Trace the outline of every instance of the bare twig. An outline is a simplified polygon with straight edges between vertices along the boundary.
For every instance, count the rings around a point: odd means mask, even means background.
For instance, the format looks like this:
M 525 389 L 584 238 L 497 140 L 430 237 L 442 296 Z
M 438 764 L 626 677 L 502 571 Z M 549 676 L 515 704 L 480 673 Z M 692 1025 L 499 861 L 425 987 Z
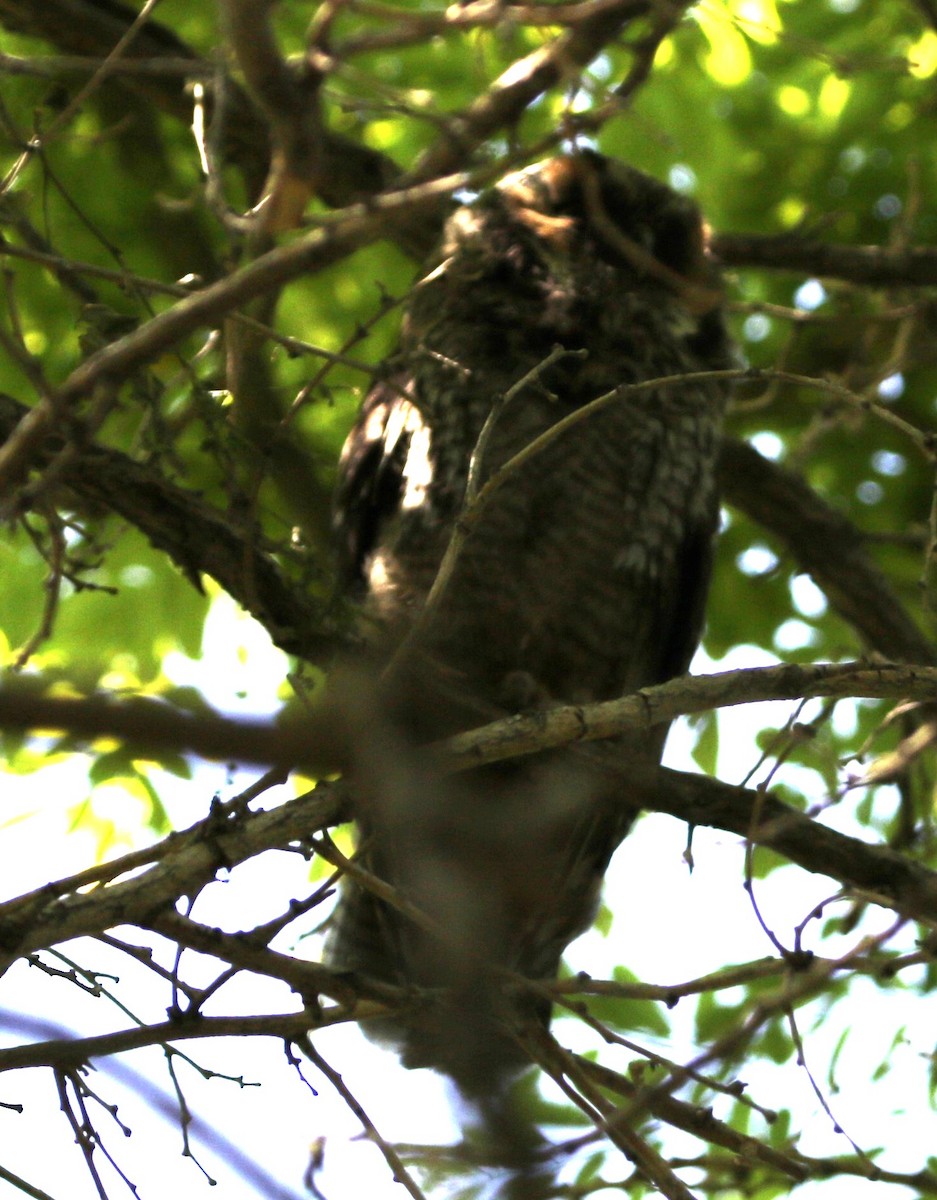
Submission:
M 23 1194 L 30 1197 L 34 1200 L 55 1200 L 48 1193 L 26 1181 L 0 1165 L 0 1178 L 10 1184 Z
M 88 98 L 103 84 L 114 68 L 126 55 L 132 43 L 141 32 L 147 23 L 151 14 L 161 0 L 146 0 L 142 8 L 101 62 L 90 78 L 69 101 L 47 128 L 43 130 L 36 142 L 46 145 L 66 128 Z
M 596 1124 L 636 1167 L 640 1175 L 669 1200 L 695 1200 L 694 1194 L 675 1174 L 663 1158 L 637 1131 L 631 1123 L 619 1119 L 614 1107 L 583 1071 L 575 1057 L 566 1050 L 544 1029 L 528 1030 L 524 1039 L 536 1060 L 570 1097 Z
M 378 1148 L 391 1169 L 394 1180 L 401 1184 L 414 1200 L 426 1200 L 424 1194 L 418 1187 L 394 1148 L 382 1136 L 359 1102 L 347 1086 L 339 1073 L 332 1068 L 315 1048 L 307 1034 L 296 1040 L 311 1062 L 323 1073 L 361 1124 L 368 1137 Z

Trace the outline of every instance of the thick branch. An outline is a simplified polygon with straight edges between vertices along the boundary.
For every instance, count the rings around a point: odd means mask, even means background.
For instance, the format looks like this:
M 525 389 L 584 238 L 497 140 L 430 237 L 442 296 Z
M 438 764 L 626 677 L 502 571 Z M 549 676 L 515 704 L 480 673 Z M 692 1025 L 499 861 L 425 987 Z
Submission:
M 870 558 L 857 527 L 818 496 L 799 475 L 763 457 L 753 447 L 732 439 L 724 440 L 719 461 L 719 481 L 725 499 L 781 540 L 801 568 L 808 572 L 840 614 L 860 633 L 869 646 L 890 659 L 925 664 L 937 663 L 937 650 L 916 626 L 892 587 Z
M 566 80 L 574 78 L 633 20 L 654 8 L 644 0 L 610 0 L 607 4 L 593 11 L 590 17 L 510 67 L 469 107 L 465 114 L 449 125 L 445 134 L 424 156 L 416 170 L 416 178 L 428 178 L 451 171 L 488 138 L 499 131 L 516 125 L 525 109 L 547 90 Z M 686 0 L 668 7 L 668 23 L 676 26 L 688 4 Z
M 610 701 L 566 706 L 509 717 L 456 736 L 429 749 L 449 773 L 582 742 L 598 741 L 667 724 L 679 716 L 741 704 L 812 697 L 860 697 L 937 702 L 937 668 L 859 662 L 808 666 L 787 665 L 722 672 L 706 676 L 686 676 Z M 145 698 L 113 702 L 104 697 L 72 698 L 42 695 L 28 688 L 9 685 L 0 691 L 0 728 L 22 730 L 59 729 L 84 740 L 111 737 L 152 750 L 171 750 L 224 761 L 265 764 L 283 768 L 302 767 L 324 774 L 339 769 L 355 759 L 362 718 L 373 733 L 373 708 L 369 708 L 366 678 L 355 677 L 309 713 L 277 723 L 226 718 L 214 713 L 191 714 Z
M 116 923 L 148 924 L 184 944 L 284 980 L 306 994 L 321 992 L 335 997 L 342 1004 L 355 1003 L 356 985 L 339 973 L 255 946 L 247 939 L 204 928 L 167 910 L 179 895 L 194 895 L 222 864 L 228 868 L 264 849 L 294 841 L 338 816 L 313 792 L 270 812 L 247 814 L 213 837 L 207 836 L 210 819 L 194 828 L 199 836 L 175 835 L 183 849 L 174 855 L 170 837 L 164 861 L 135 878 L 87 893 L 54 899 L 54 887 L 0 907 L 0 935 L 7 944 L 20 937 L 16 956 L 85 933 L 95 933 Z M 869 845 L 829 829 L 771 797 L 689 774 L 632 764 L 623 770 L 613 751 L 589 754 L 615 775 L 626 776 L 629 799 L 695 824 L 725 829 L 773 848 L 808 870 L 824 873 L 907 916 L 937 922 L 937 875 L 887 849 Z M 352 1012 L 344 1007 L 321 1015 L 311 1010 L 294 1015 L 260 1017 L 182 1018 L 149 1028 L 127 1030 L 75 1042 L 57 1041 L 0 1051 L 0 1070 L 35 1065 L 65 1065 L 141 1046 L 195 1037 L 265 1035 L 292 1038 L 307 1028 L 348 1019 Z M 357 1019 L 373 1012 L 367 1001 L 357 1003 L 353 1014 Z
M 459 770 L 579 742 L 602 740 L 672 722 L 676 717 L 742 704 L 813 697 L 856 697 L 901 699 L 925 702 L 937 702 L 937 668 L 855 662 L 842 664 L 792 665 L 734 670 L 703 676 L 684 676 L 618 699 L 579 706 L 564 706 L 529 714 L 516 715 L 454 737 L 440 746 L 451 770 Z
M 204 502 L 199 496 L 172 483 L 153 468 L 139 463 L 119 452 L 92 445 L 75 448 L 57 477 L 83 501 L 105 506 L 138 528 L 156 548 L 166 553 L 198 588 L 200 574 L 207 574 L 221 585 L 248 612 L 259 621 L 283 650 L 308 659 L 321 659 L 332 652 L 340 638 L 309 599 L 308 590 L 292 582 L 271 555 L 258 548 L 256 533 L 236 526 L 229 517 Z M 6 441 L 30 410 L 0 393 L 0 444 Z M 43 468 L 62 447 L 62 438 L 52 436 L 42 444 L 33 465 Z
M 275 290 L 301 274 L 319 271 L 367 243 L 391 234 L 396 226 L 425 211 L 431 211 L 457 187 L 471 184 L 471 176 L 459 176 L 389 193 L 368 205 L 355 205 L 293 243 L 269 251 L 235 273 L 179 301 L 176 305 L 91 356 L 68 377 L 51 401 L 42 401 L 26 415 L 0 452 L 0 496 L 18 484 L 45 438 L 53 431 L 56 421 L 72 403 L 89 397 L 98 385 L 116 386 L 140 368 L 201 327 L 217 327 L 226 315 L 259 295 Z
M 703 777 L 662 768 L 652 769 L 630 763 L 624 769 L 613 753 L 604 747 L 588 753 L 615 770 L 623 785 L 642 807 L 667 813 L 690 824 L 722 829 L 772 849 L 809 872 L 827 876 L 860 893 L 867 899 L 932 925 L 937 923 L 937 873 L 887 848 L 863 842 L 829 828 L 770 795 Z
M 132 867 L 140 873 L 89 892 L 60 891 L 53 885 L 0 907 L 0 941 L 10 952 L 9 961 L 29 951 L 126 923 L 145 925 L 183 895 L 194 896 L 222 867 L 229 868 L 264 851 L 306 841 L 311 833 L 347 817 L 347 806 L 337 789 L 322 788 L 267 812 L 242 814 L 220 823 L 209 818 L 187 833 L 168 838 L 159 860 L 141 871 L 136 857 Z M 837 833 L 771 796 L 694 775 L 644 766 L 611 747 L 578 747 L 576 751 L 609 775 L 626 804 L 664 812 L 691 823 L 721 828 L 774 849 L 806 870 L 827 875 L 908 916 L 937 924 L 937 874 L 892 851 Z M 747 689 L 749 700 L 759 688 L 762 699 L 801 695 L 815 684 L 812 694 L 935 695 L 937 671 L 897 667 L 871 668 L 858 667 L 770 668 L 694 680 L 678 680 L 621 702 L 620 720 L 609 732 L 643 728 L 683 711 L 695 711 L 725 695 L 730 681 Z M 323 722 L 334 721 L 334 715 L 311 718 L 289 736 L 302 736 L 314 747 Z M 572 714 L 577 730 L 566 741 L 582 736 L 581 722 L 605 705 L 558 711 L 558 720 Z M 22 725 L 8 717 L 18 706 L 0 691 L 0 724 Z M 46 727 L 56 726 L 55 708 L 32 717 Z M 559 740 L 545 735 L 531 750 L 559 744 Z M 228 722 L 233 738 L 243 734 L 243 725 Z M 512 721 L 488 729 L 499 737 Z M 96 732 L 126 732 L 104 723 Z M 549 722 L 553 714 L 525 720 Z M 269 730 L 272 749 L 277 731 Z
M 811 277 L 833 278 L 871 287 L 934 286 L 937 282 L 937 248 L 927 246 L 899 250 L 878 246 L 839 245 L 802 238 L 794 235 L 766 236 L 725 233 L 713 236 L 711 249 L 729 267 L 755 267 L 794 272 Z
M 282 58 L 270 20 L 274 4 L 248 0 L 221 0 L 229 41 L 249 88 L 265 116 L 273 148 L 273 161 L 263 192 L 262 227 L 269 232 L 295 227 L 313 194 L 335 209 L 374 196 L 401 178 L 402 173 L 392 158 L 331 130 L 323 119 L 320 92 L 326 70 L 315 53 L 308 53 L 301 68 L 295 67 Z
M 0 689 L 0 728 L 27 730 L 60 729 L 79 739 L 91 741 L 103 735 L 115 737 L 144 752 L 173 750 L 219 761 L 269 764 L 285 768 L 302 765 L 323 775 L 336 771 L 347 761 L 349 722 L 338 704 L 322 705 L 313 713 L 276 724 L 267 721 L 226 718 L 212 712 L 190 713 L 153 699 L 137 698 L 114 702 L 106 694 L 82 698 L 46 696 L 15 685 Z
M 254 1016 L 184 1016 L 158 1024 L 134 1026 L 130 1028 L 85 1038 L 64 1038 L 0 1049 L 0 1071 L 45 1066 L 64 1068 L 80 1065 L 96 1057 L 123 1053 L 137 1048 L 186 1040 L 231 1036 L 270 1036 L 289 1041 L 300 1038 L 312 1028 L 335 1023 L 311 1010 L 296 1013 Z
M 0 945 L 7 953 L 0 955 L 0 974 L 21 955 L 83 935 L 99 933 L 121 924 L 144 925 L 159 913 L 175 904 L 182 895 L 193 897 L 221 871 L 268 850 L 306 841 L 310 833 L 347 819 L 347 804 L 339 790 L 320 785 L 316 790 L 269 811 L 247 814 L 217 823 L 212 816 L 180 834 L 170 835 L 163 844 L 164 850 L 157 862 L 135 875 L 89 892 L 61 890 L 54 884 L 0 905 Z

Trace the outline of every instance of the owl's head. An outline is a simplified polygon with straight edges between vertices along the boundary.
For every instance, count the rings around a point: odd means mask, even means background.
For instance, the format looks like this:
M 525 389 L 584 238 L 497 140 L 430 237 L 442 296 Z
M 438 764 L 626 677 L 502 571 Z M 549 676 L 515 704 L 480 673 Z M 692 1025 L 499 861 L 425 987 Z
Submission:
M 722 303 L 717 274 L 707 250 L 707 231 L 698 205 L 654 178 L 622 162 L 586 150 L 549 159 L 507 176 L 495 190 L 516 220 L 529 227 L 540 240 L 568 250 L 580 239 L 591 239 L 601 257 L 669 288 L 695 313 L 705 313 Z

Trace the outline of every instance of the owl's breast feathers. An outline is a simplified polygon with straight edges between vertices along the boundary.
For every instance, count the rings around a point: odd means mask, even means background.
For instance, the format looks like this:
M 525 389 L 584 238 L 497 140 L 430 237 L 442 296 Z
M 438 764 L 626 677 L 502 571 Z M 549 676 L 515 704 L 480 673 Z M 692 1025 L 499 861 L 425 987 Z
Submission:
M 346 575 L 391 649 L 414 625 L 465 502 L 470 466 L 483 498 L 485 483 L 523 451 L 474 517 L 442 593 L 419 634 L 419 650 L 477 700 L 508 709 L 519 677 L 537 701 L 582 702 L 612 697 L 684 672 L 699 640 L 717 510 L 713 465 L 727 386 L 721 380 L 681 378 L 733 365 L 717 276 L 706 254 L 703 222 L 694 203 L 630 167 L 587 153 L 557 158 L 513 175 L 450 217 L 437 259 L 413 290 L 393 373 L 371 390 L 343 453 L 335 516 Z M 619 796 L 616 819 L 581 819 L 568 807 L 576 786 L 552 764 L 489 774 L 485 796 L 494 796 L 528 875 L 552 879 L 521 919 L 508 919 L 513 901 L 496 894 L 482 864 L 498 860 L 495 849 L 458 864 L 466 892 L 490 891 L 471 923 L 499 931 L 484 953 L 530 977 L 554 975 L 564 945 L 590 918 L 597 884 L 630 819 Z M 398 916 L 362 894 L 345 897 L 333 959 L 385 977 L 413 979 L 412 935 Z M 536 441 L 560 421 L 613 391 L 616 396 L 539 447 Z M 401 885 L 421 889 L 390 851 L 373 861 Z M 380 953 L 347 949 L 364 933 L 365 916 L 383 939 Z M 447 840 L 440 862 L 452 865 L 470 835 Z M 660 753 L 659 737 L 630 750 L 655 759 Z M 424 1055 L 458 1074 L 437 1049 Z M 536 839 L 531 812 L 548 831 Z M 631 391 L 624 385 L 671 380 Z

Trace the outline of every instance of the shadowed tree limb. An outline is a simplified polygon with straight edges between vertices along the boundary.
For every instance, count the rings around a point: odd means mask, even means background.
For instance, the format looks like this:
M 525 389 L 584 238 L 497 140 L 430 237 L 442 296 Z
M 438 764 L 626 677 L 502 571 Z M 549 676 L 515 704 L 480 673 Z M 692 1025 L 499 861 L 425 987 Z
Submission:
M 105 506 L 138 528 L 158 550 L 162 550 L 200 591 L 200 575 L 209 575 L 264 626 L 275 643 L 288 652 L 319 661 L 330 656 L 343 639 L 339 626 L 319 610 L 307 587 L 291 579 L 271 554 L 258 545 L 258 539 L 194 493 L 169 481 L 154 467 L 141 464 L 118 451 L 87 444 L 76 449 L 58 474 L 58 480 L 86 504 Z M 0 442 L 4 442 L 32 411 L 0 393 Z M 66 443 L 54 435 L 43 439 L 33 465 L 42 469 Z
M 796 665 L 743 669 L 700 676 L 684 676 L 615 700 L 562 706 L 500 719 L 428 747 L 439 773 L 448 774 L 560 747 L 604 740 L 666 724 L 680 716 L 742 704 L 813 697 L 860 697 L 929 702 L 937 701 L 937 668 L 859 662 L 842 664 Z M 189 714 L 161 702 L 142 698 L 114 701 L 102 695 L 79 698 L 44 695 L 31 686 L 6 685 L 0 692 L 0 727 L 18 730 L 59 729 L 83 741 L 112 736 L 147 751 L 174 750 L 216 760 L 266 764 L 285 769 L 296 766 L 327 774 L 346 767 L 360 750 L 356 738 L 373 736 L 373 706 L 378 703 L 374 681 L 357 672 L 340 682 L 313 711 L 278 722 L 227 718 L 212 712 Z
M 449 134 L 426 153 L 418 171 L 420 179 L 444 171 L 443 163 L 464 164 L 469 150 L 499 128 L 509 127 L 538 94 L 559 82 L 568 69 L 581 69 L 615 37 L 624 24 L 650 11 L 646 0 L 607 0 L 603 3 L 530 8 L 531 23 L 569 24 L 561 38 L 513 67 L 518 77 L 503 76 L 460 121 L 456 149 Z M 927 246 L 898 250 L 887 247 L 838 245 L 788 234 L 767 236 L 723 232 L 713 236 L 713 251 L 727 266 L 765 268 L 880 287 L 937 285 L 937 249 Z M 0 24 L 39 37 L 70 55 L 87 56 L 88 66 L 66 61 L 57 65 L 62 74 L 92 69 L 107 55 L 139 14 L 117 0 L 0 0 Z M 184 87 L 184 64 L 190 61 L 192 77 L 210 81 L 217 69 L 165 26 L 150 19 L 128 49 L 126 61 L 114 70 L 120 81 L 187 125 L 192 121 L 192 102 Z M 377 193 L 401 175 L 401 168 L 387 156 L 326 128 L 324 152 L 330 169 L 321 173 L 320 196 L 336 208 Z M 269 166 L 268 124 L 237 82 L 225 79 L 224 150 L 250 181 L 250 195 L 258 196 Z M 491 25 L 490 13 L 479 19 L 466 9 L 454 9 L 443 18 L 447 24 Z M 423 225 L 422 245 L 433 244 L 446 214 L 444 203 Z M 505 20 L 524 19 L 525 6 L 504 6 Z M 930 0 L 918 0 L 929 19 L 934 7 Z
M 766 458 L 747 443 L 725 438 L 719 458 L 719 480 L 723 498 L 782 541 L 797 565 L 811 576 L 843 618 L 858 631 L 868 646 L 889 659 L 927 664 L 937 663 L 937 648 L 921 633 L 883 573 L 873 563 L 857 528 L 816 493 L 801 476 Z
M 889 287 L 908 286 L 927 287 L 937 285 L 937 248 L 924 246 L 898 250 L 882 246 L 856 245 L 839 245 L 793 235 L 767 236 L 726 232 L 714 235 L 711 245 L 716 256 L 728 267 L 752 267 L 794 272 L 811 277 L 830 278 L 872 287 Z
M 52 885 L 0 907 L 0 943 L 9 953 L 8 962 L 32 950 L 124 923 L 144 924 L 183 895 L 194 895 L 223 867 L 227 869 L 268 849 L 306 843 L 310 833 L 348 817 L 348 802 L 342 788 L 323 787 L 266 812 L 235 814 L 218 823 L 210 816 L 191 830 L 167 839 L 160 857 L 137 874 L 86 893 Z M 575 750 L 622 788 L 623 803 L 669 814 L 690 823 L 723 829 L 775 850 L 807 871 L 825 874 L 868 899 L 914 918 L 937 924 L 937 874 L 905 856 L 832 830 L 770 795 L 687 773 L 622 761 L 616 747 L 595 745 Z M 348 744 L 354 721 L 343 729 L 344 715 L 331 707 L 283 729 L 213 717 L 209 726 L 216 744 L 226 734 L 232 748 L 243 745 L 242 760 L 256 755 L 276 762 L 289 753 L 299 762 L 315 748 L 334 751 L 337 761 L 368 750 Z M 86 719 L 79 732 L 127 737 L 130 732 L 119 714 L 129 712 L 135 724 L 132 737 L 146 737 L 145 715 L 139 704 L 115 705 L 40 697 L 25 721 L 17 689 L 6 688 L 0 692 L 0 726 L 66 728 L 82 712 Z M 675 687 L 691 695 L 695 684 L 703 690 L 721 686 L 718 677 L 680 680 L 641 692 L 617 730 L 641 728 L 674 714 L 663 702 L 654 713 L 654 698 L 672 696 Z M 821 678 L 824 668 L 782 667 L 725 674 L 786 683 L 783 694 L 790 694 L 792 679 Z M 862 665 L 857 670 L 879 678 L 878 695 L 892 673 L 892 694 L 903 692 L 910 668 L 892 666 L 871 671 Z M 187 718 L 188 741 L 173 727 L 172 744 L 198 748 L 200 721 Z M 921 669 L 917 677 L 933 691 L 936 672 Z M 531 744 L 530 752 L 560 743 L 544 737 L 542 745 Z M 168 710 L 166 720 L 181 726 L 184 719 Z M 843 668 L 825 668 L 835 677 Z

